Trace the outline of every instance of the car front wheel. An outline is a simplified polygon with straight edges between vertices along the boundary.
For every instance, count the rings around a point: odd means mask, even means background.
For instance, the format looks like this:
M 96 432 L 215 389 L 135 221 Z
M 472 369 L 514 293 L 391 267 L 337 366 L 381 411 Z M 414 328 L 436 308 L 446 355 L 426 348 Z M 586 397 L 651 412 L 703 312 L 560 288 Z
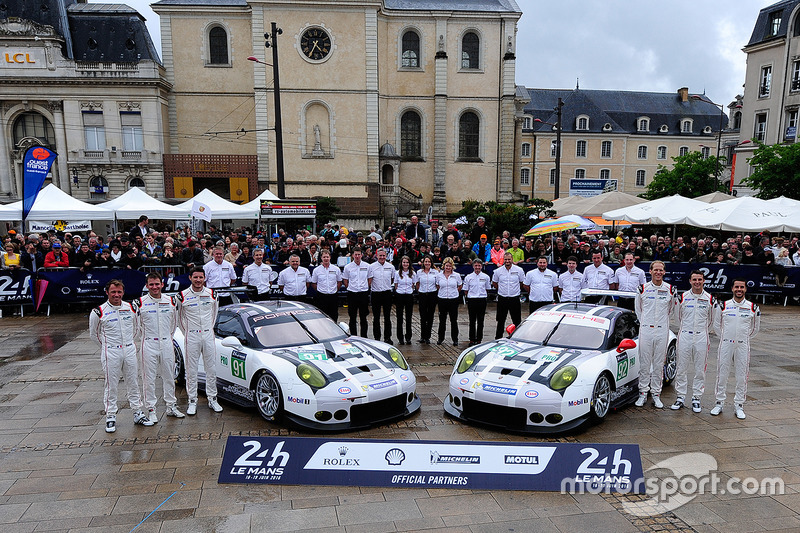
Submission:
M 666 356 L 663 375 L 663 385 L 666 386 L 670 385 L 674 381 L 677 372 L 676 349 L 676 343 L 673 343 L 669 345 Z
M 282 398 L 280 386 L 274 376 L 268 372 L 264 372 L 258 377 L 255 388 L 255 399 L 256 405 L 261 416 L 266 420 L 271 421 L 275 420 L 282 408 Z
M 183 358 L 182 351 L 176 342 L 173 342 L 174 353 L 174 357 L 173 376 L 176 385 L 183 385 L 185 382 L 185 371 L 184 362 Z
M 609 411 L 611 403 L 612 387 L 607 374 L 601 374 L 597 379 L 593 389 L 591 406 L 590 411 L 591 417 L 594 421 L 599 422 L 603 420 L 607 415 Z

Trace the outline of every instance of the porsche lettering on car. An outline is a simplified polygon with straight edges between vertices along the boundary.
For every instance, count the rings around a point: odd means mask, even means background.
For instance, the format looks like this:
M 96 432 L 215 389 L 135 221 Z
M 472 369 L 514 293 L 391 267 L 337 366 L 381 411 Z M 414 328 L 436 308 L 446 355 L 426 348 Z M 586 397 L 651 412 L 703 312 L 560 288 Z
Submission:
M 235 304 L 220 308 L 215 326 L 218 394 L 221 398 L 244 407 L 255 407 L 263 418 L 270 421 L 284 419 L 298 426 L 315 430 L 346 430 L 364 427 L 407 416 L 418 410 L 421 404 L 416 394 L 416 379 L 402 353 L 395 347 L 381 342 L 348 335 L 346 324 L 338 325 L 314 306 L 296 302 L 276 301 L 272 302 Z M 179 329 L 175 334 L 176 376 L 180 381 L 184 370 L 183 335 Z M 201 389 L 205 387 L 205 374 L 202 358 L 199 363 L 198 382 Z
M 444 401 L 444 409 L 450 415 L 464 421 L 502 427 L 511 431 L 533 433 L 558 433 L 573 429 L 587 422 L 603 420 L 610 411 L 634 400 L 638 393 L 639 358 L 637 345 L 639 324 L 634 313 L 620 307 L 579 303 L 563 303 L 542 307 L 521 323 L 508 338 L 491 341 L 469 348 L 458 357 L 449 382 L 449 393 Z M 675 335 L 670 332 L 665 369 L 665 382 L 671 382 L 675 374 Z

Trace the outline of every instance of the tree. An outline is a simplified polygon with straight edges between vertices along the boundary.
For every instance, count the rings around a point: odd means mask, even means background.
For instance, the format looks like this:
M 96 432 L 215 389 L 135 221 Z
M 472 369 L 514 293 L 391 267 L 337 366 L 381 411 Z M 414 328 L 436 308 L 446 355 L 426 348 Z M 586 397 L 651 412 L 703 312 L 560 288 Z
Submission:
M 700 152 L 695 151 L 673 158 L 674 163 L 671 169 L 660 164 L 652 182 L 648 185 L 647 192 L 639 196 L 649 200 L 679 194 L 685 197 L 693 198 L 717 191 L 725 191 L 725 186 L 717 179 L 718 165 L 718 157 L 712 156 L 704 159 Z
M 462 209 L 453 215 L 457 218 L 465 217 L 468 223 L 457 226 L 463 230 L 469 230 L 475 223 L 479 215 L 485 217 L 487 226 L 497 233 L 507 230 L 512 234 L 522 234 L 532 227 L 537 220 L 529 218 L 532 213 L 538 217 L 554 215 L 551 201 L 540 199 L 531 199 L 525 207 L 513 204 L 505 204 L 492 201 L 483 203 L 475 200 L 467 200 L 462 203 Z
M 328 197 L 321 197 L 316 200 L 317 207 L 317 211 L 315 219 L 318 226 L 321 226 L 328 222 L 336 220 L 336 216 L 341 210 L 337 205 L 335 199 Z
M 754 169 L 753 173 L 742 182 L 759 191 L 757 197 L 767 199 L 782 195 L 800 200 L 800 144 L 782 144 L 769 146 L 759 142 L 758 147 L 747 161 Z

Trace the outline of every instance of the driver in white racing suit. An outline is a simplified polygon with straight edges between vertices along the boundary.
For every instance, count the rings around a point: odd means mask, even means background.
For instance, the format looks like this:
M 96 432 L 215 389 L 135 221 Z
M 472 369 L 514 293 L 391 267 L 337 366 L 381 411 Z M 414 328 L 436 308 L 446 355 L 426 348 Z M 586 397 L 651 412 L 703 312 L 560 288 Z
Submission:
M 105 377 L 104 395 L 103 400 L 106 417 L 106 433 L 116 432 L 116 425 L 118 386 L 124 372 L 128 398 L 131 408 L 134 412 L 134 424 L 149 426 L 154 425 L 143 412 L 139 388 L 137 355 L 134 337 L 138 324 L 138 319 L 134 310 L 130 303 L 121 301 L 124 294 L 124 285 L 121 280 L 113 279 L 106 286 L 107 301 L 98 307 L 93 309 L 89 316 L 89 330 L 91 338 L 101 345 L 101 362 Z
M 216 372 L 216 348 L 213 328 L 216 320 L 218 308 L 218 297 L 212 289 L 205 287 L 205 272 L 202 267 L 197 267 L 191 271 L 191 286 L 178 294 L 178 320 L 185 337 L 184 354 L 187 393 L 189 398 L 187 415 L 195 415 L 197 410 L 197 398 L 199 359 L 203 357 L 206 380 L 205 385 L 209 408 L 216 412 L 223 410 L 217 401 Z
M 663 409 L 663 404 L 660 398 L 663 381 L 663 370 L 669 337 L 670 316 L 673 311 L 676 300 L 676 289 L 670 284 L 662 281 L 666 270 L 662 261 L 652 261 L 650 268 L 652 280 L 639 287 L 635 300 L 635 312 L 640 322 L 639 341 L 639 355 L 640 359 L 639 376 L 639 396 L 634 405 L 641 407 L 645 404 L 648 392 L 652 395 L 653 403 L 656 408 Z
M 177 326 L 177 310 L 175 297 L 162 294 L 163 283 L 160 274 L 151 272 L 147 276 L 146 283 L 148 294 L 133 301 L 133 305 L 139 320 L 139 327 L 137 331 L 136 339 L 140 354 L 142 367 L 143 402 L 146 406 L 149 420 L 154 423 L 158 422 L 156 410 L 157 397 L 156 392 L 156 378 L 160 367 L 163 387 L 163 396 L 166 407 L 165 415 L 180 418 L 185 416 L 176 406 L 174 371 L 175 358 L 173 346 L 173 335 Z
M 691 289 L 681 294 L 677 306 L 678 319 L 680 323 L 677 344 L 677 365 L 675 383 L 677 398 L 671 409 L 680 410 L 684 405 L 688 384 L 688 369 L 693 366 L 694 370 L 692 399 L 691 406 L 694 413 L 701 413 L 701 400 L 705 387 L 705 378 L 709 348 L 709 335 L 713 319 L 715 301 L 714 297 L 704 290 L 704 273 L 699 270 L 693 270 L 690 276 Z
M 716 416 L 722 413 L 726 397 L 726 390 L 731 364 L 735 365 L 736 386 L 734 400 L 735 414 L 738 419 L 746 419 L 743 406 L 746 396 L 750 356 L 750 339 L 759 333 L 760 325 L 760 310 L 758 305 L 745 299 L 746 289 L 746 280 L 742 278 L 735 278 L 732 286 L 733 298 L 717 305 L 714 311 L 714 328 L 720 338 L 718 354 L 718 373 L 715 390 L 716 404 L 709 414 Z

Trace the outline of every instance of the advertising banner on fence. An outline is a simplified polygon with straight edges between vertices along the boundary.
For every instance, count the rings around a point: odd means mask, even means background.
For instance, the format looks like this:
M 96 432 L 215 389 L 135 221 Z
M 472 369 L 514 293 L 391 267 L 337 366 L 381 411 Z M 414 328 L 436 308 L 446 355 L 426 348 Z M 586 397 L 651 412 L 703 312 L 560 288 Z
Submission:
M 30 232 L 45 233 L 49 231 L 64 232 L 87 231 L 92 230 L 92 222 L 87 220 L 77 221 L 71 221 L 58 220 L 53 222 L 35 221 L 27 221 Z
M 44 290 L 42 303 L 60 303 L 95 302 L 99 305 L 106 300 L 105 286 L 111 279 L 119 279 L 125 284 L 125 292 L 124 299 L 128 301 L 141 296 L 146 284 L 146 272 L 128 269 L 113 270 L 103 269 L 95 269 L 85 273 L 77 269 L 66 269 L 62 270 L 40 270 L 36 273 L 39 280 L 46 283 L 40 283 Z
M 620 444 L 408 441 L 282 437 L 249 437 L 229 436 L 226 445 L 219 478 L 219 483 L 259 483 L 313 485 L 341 485 L 397 487 L 561 491 L 580 491 L 644 493 L 643 473 L 638 445 Z
M 2 270 L 0 273 L 0 305 L 7 304 L 28 304 L 32 303 L 32 296 L 30 288 L 32 273 L 26 270 Z

